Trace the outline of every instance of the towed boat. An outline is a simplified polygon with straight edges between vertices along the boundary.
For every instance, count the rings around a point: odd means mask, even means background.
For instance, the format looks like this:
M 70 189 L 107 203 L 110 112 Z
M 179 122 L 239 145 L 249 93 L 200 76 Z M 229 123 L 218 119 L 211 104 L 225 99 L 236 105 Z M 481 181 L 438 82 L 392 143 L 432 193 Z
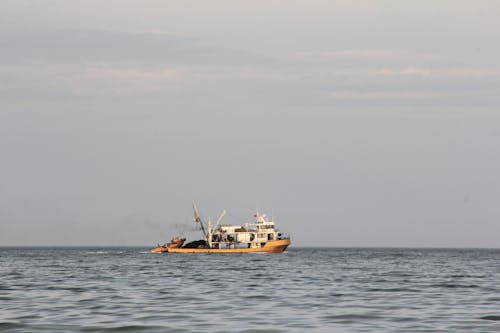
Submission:
M 255 213 L 255 221 L 252 223 L 245 223 L 241 225 L 222 224 L 220 223 L 226 212 L 224 209 L 214 226 L 209 219 L 206 223 L 202 221 L 197 206 L 193 200 L 194 220 L 199 225 L 204 237 L 203 239 L 192 241 L 184 245 L 186 238 L 174 237 L 171 242 L 151 249 L 150 252 L 187 253 L 250 253 L 254 252 L 275 253 L 283 253 L 291 243 L 289 236 L 280 232 L 275 226 L 274 221 L 268 220 L 266 214 Z
M 169 248 L 177 248 L 182 247 L 186 239 L 185 238 L 173 237 L 170 243 L 166 243 L 163 245 L 159 245 L 158 243 L 157 247 L 154 248 L 150 250 L 150 252 L 155 253 L 169 252 L 168 251 Z

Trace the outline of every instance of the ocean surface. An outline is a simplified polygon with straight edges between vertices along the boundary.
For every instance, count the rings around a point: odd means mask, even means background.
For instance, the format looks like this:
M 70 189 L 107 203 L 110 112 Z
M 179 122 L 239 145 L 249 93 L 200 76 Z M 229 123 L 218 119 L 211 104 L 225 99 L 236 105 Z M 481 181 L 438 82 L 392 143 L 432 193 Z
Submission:
M 292 248 L 282 254 L 150 254 L 146 248 L 0 248 L 0 332 L 302 332 L 500 332 L 500 250 L 440 249 Z

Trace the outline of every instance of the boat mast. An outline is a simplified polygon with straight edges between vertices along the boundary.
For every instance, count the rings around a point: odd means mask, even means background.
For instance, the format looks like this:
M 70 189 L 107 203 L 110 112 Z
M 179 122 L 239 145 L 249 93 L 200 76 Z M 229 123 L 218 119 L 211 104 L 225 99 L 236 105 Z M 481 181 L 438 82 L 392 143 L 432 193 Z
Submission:
M 204 225 L 201 219 L 198 209 L 194 200 L 192 202 L 194 213 L 194 220 L 196 223 L 200 223 L 201 229 L 206 239 L 207 235 L 207 234 L 205 230 Z
M 223 209 L 215 225 L 214 229 L 218 229 L 217 228 L 220 224 L 220 223 L 225 215 L 226 214 L 226 210 L 224 209 Z
M 208 233 L 206 237 L 207 237 L 207 242 L 210 249 L 212 246 L 212 238 L 211 221 L 209 217 L 207 224 Z

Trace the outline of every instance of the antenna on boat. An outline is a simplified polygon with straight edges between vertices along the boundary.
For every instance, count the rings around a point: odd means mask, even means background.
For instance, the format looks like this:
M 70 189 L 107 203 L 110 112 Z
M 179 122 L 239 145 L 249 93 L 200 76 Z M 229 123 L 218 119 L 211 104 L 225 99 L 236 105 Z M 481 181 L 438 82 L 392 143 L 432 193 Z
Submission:
M 203 233 L 205 237 L 207 236 L 203 223 L 203 222 L 200 216 L 199 211 L 194 200 L 192 202 L 194 213 L 194 220 L 196 223 L 200 223 L 201 228 Z

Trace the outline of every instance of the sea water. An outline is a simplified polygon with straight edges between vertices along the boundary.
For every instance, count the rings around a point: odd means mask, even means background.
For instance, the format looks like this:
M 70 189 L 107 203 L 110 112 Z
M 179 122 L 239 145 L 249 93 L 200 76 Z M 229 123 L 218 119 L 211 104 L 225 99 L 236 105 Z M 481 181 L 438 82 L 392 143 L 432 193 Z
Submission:
M 0 248 L 0 332 L 282 332 L 500 332 L 500 250 L 468 249 L 421 249 L 299 248 L 293 246 L 283 254 L 151 254 L 144 248 Z

